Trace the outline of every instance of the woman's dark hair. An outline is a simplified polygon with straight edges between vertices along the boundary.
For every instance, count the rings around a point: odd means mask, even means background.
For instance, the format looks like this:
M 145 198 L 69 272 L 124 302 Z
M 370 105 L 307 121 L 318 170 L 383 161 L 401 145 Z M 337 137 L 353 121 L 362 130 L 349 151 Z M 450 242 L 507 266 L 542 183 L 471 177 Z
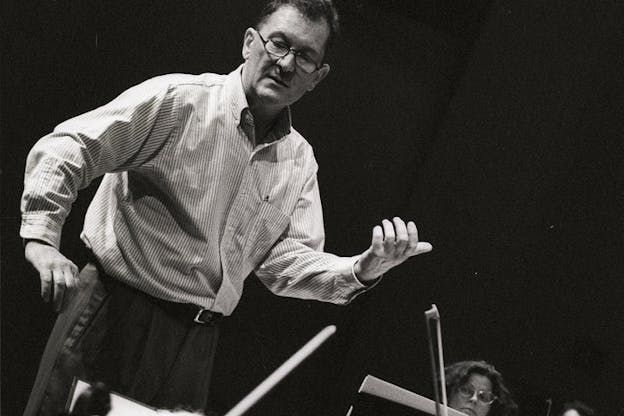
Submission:
M 562 408 L 561 415 L 563 415 L 566 411 L 571 410 L 576 410 L 580 416 L 594 416 L 595 414 L 594 410 L 586 404 L 580 401 L 577 400 L 573 401 L 564 403 Z
M 517 414 L 517 405 L 513 400 L 509 391 L 504 384 L 502 375 L 496 370 L 494 366 L 484 361 L 462 361 L 450 365 L 445 368 L 446 387 L 448 394 L 454 394 L 463 385 L 467 382 L 472 374 L 478 374 L 486 377 L 492 382 L 492 392 L 498 397 L 492 404 L 487 416 L 512 416 Z
M 328 49 L 338 35 L 340 28 L 338 12 L 331 0 L 269 0 L 264 6 L 257 20 L 256 29 L 263 25 L 268 17 L 283 6 L 292 6 L 304 16 L 311 21 L 316 22 L 323 19 L 327 22 L 330 32 L 325 49 Z

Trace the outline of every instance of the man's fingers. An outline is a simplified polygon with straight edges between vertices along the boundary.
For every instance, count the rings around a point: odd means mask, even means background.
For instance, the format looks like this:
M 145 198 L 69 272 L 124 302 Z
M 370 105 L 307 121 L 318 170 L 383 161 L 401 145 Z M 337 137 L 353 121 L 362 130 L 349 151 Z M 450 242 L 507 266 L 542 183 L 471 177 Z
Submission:
M 45 302 L 53 301 L 54 307 L 57 311 L 61 309 L 66 289 L 70 289 L 78 287 L 79 280 L 79 271 L 77 266 L 63 255 L 54 247 L 42 242 L 31 240 L 25 245 L 25 257 L 39 273 L 41 284 L 41 296 Z
M 77 288 L 82 288 L 85 286 L 84 283 L 84 279 L 81 279 L 80 272 L 79 268 L 72 262 L 70 268 L 71 266 L 71 271 Z
M 396 254 L 403 255 L 408 245 L 408 231 L 405 223 L 402 219 L 398 217 L 393 218 L 394 227 L 396 235 L 395 240 L 395 246 Z
M 414 256 L 415 255 L 416 255 L 428 252 L 432 250 L 432 246 L 430 243 L 426 242 L 419 242 L 417 245 Z
M 57 270 L 53 272 L 54 283 L 54 287 L 53 302 L 55 311 L 60 311 L 62 306 L 63 299 L 66 287 L 66 282 L 63 271 Z
M 52 270 L 47 269 L 40 272 L 41 288 L 41 295 L 42 299 L 46 302 L 50 302 L 50 296 L 52 289 L 52 281 L 53 279 L 52 274 Z
M 383 231 L 381 226 L 376 226 L 373 228 L 372 235 L 372 242 L 371 244 L 374 251 L 377 251 L 383 249 Z
M 77 277 L 74 272 L 73 267 L 73 263 L 68 263 L 70 264 L 65 265 L 63 270 L 63 274 L 65 279 L 66 288 L 73 288 L 77 287 L 78 280 Z
M 411 221 L 407 223 L 407 227 L 409 238 L 408 250 L 411 254 L 409 255 L 416 255 L 428 252 L 432 250 L 432 245 L 427 242 L 419 242 L 418 231 L 416 225 Z
M 386 219 L 382 220 L 382 225 L 373 227 L 372 252 L 374 255 L 399 264 L 408 258 L 412 256 L 428 252 L 432 250 L 432 245 L 427 242 L 420 242 L 417 228 L 414 222 L 410 220 L 407 224 L 399 217 L 395 217 L 390 221 Z
M 407 225 L 407 230 L 409 242 L 408 243 L 408 250 L 415 251 L 417 248 L 419 240 L 418 237 L 418 231 L 416 226 L 414 222 L 413 221 L 409 221 Z
M 383 245 L 386 252 L 388 252 L 394 248 L 395 238 L 395 232 L 393 223 L 386 219 L 385 218 L 382 222 L 384 237 Z

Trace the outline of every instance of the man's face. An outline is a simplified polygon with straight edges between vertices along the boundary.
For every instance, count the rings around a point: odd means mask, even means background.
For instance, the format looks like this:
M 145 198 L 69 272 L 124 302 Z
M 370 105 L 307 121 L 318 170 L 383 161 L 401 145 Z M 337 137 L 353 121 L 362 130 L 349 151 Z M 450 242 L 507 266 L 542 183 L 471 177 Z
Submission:
M 268 111 L 277 111 L 295 102 L 307 92 L 312 90 L 328 74 L 329 66 L 325 63 L 317 70 L 308 75 L 297 66 L 294 53 L 290 53 L 280 59 L 267 53 L 262 39 L 288 45 L 293 49 L 303 54 L 309 60 L 314 62 L 318 67 L 322 63 L 325 45 L 329 35 L 329 27 L 324 19 L 315 22 L 307 19 L 291 6 L 282 6 L 265 20 L 257 29 L 249 28 L 245 33 L 242 54 L 245 61 L 242 79 L 244 91 L 251 107 L 256 107 Z

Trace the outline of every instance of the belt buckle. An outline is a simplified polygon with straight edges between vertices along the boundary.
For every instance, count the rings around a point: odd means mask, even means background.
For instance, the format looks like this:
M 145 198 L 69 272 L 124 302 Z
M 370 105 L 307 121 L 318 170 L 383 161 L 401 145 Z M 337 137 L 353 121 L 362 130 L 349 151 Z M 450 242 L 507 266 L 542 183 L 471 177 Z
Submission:
M 201 316 L 203 312 L 208 311 L 208 309 L 203 308 L 199 308 L 199 309 L 193 320 L 196 323 L 203 324 L 207 324 L 211 322 L 209 321 L 205 321 L 201 319 Z

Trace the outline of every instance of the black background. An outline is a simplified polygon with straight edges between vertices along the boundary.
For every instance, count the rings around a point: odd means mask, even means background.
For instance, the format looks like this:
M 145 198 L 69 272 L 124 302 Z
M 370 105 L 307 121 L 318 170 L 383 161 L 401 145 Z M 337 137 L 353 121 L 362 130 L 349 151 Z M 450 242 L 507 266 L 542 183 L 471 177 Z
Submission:
M 344 255 L 358 254 L 369 245 L 371 228 L 383 219 L 397 215 L 416 220 L 422 239 L 434 244 L 434 252 L 411 260 L 386 275 L 381 284 L 346 307 L 276 297 L 250 277 L 240 307 L 224 325 L 212 392 L 214 409 L 225 412 L 325 325 L 337 324 L 339 333 L 249 412 L 261 415 L 344 415 L 350 404 L 363 402 L 355 393 L 364 375 L 371 374 L 431 397 L 431 383 L 423 312 L 435 303 L 441 311 L 446 363 L 475 357 L 493 362 L 503 374 L 525 415 L 545 415 L 547 399 L 552 398 L 555 412 L 564 400 L 582 399 L 604 414 L 622 414 L 624 391 L 624 216 L 624 40 L 622 3 L 615 1 L 371 1 L 342 2 L 343 37 L 327 60 L 333 68 L 325 82 L 293 107 L 294 124 L 316 148 L 327 233 L 326 250 Z M 63 120 L 103 104 L 127 88 L 152 76 L 173 72 L 229 72 L 241 62 L 242 34 L 259 10 L 257 2 L 193 0 L 176 2 L 87 0 L 3 4 L 2 111 L 2 413 L 8 415 L 22 412 L 54 314 L 39 298 L 38 278 L 24 260 L 19 236 L 19 204 L 26 154 L 35 141 Z M 93 185 L 81 194 L 64 229 L 62 250 L 80 264 L 85 260 L 78 236 L 83 215 L 94 191 Z M 407 410 L 378 404 L 377 414 L 410 414 Z

